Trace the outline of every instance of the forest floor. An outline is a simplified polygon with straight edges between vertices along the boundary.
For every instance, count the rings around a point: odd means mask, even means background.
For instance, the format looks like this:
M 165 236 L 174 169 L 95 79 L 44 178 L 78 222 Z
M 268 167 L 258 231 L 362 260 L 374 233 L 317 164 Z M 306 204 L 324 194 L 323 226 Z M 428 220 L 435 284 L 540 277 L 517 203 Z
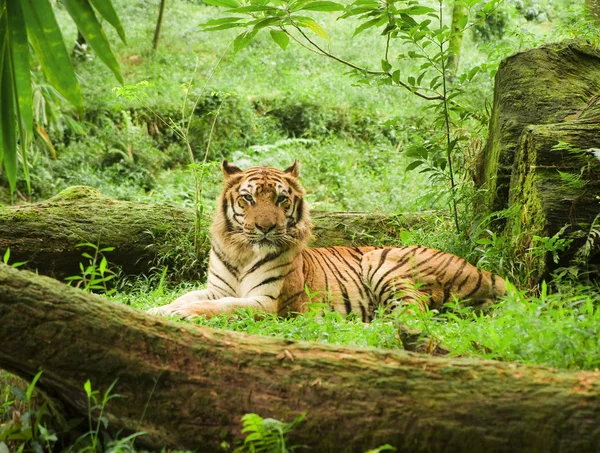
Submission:
M 401 244 L 420 244 L 460 255 L 477 265 L 509 277 L 513 283 L 506 297 L 488 312 L 476 313 L 455 303 L 442 312 L 380 314 L 371 324 L 364 324 L 357 317 L 324 312 L 319 304 L 305 316 L 283 319 L 269 315 L 257 322 L 251 312 L 194 321 L 201 325 L 256 334 L 356 346 L 401 349 L 395 322 L 398 318 L 451 350 L 451 354 L 546 365 L 554 368 L 596 370 L 600 365 L 600 290 L 583 284 L 565 269 L 561 277 L 532 289 L 523 287 L 527 276 L 519 275 L 517 265 L 506 262 L 506 243 L 473 221 L 470 171 L 476 152 L 484 146 L 493 88 L 493 71 L 481 74 L 461 100 L 478 112 L 478 120 L 468 123 L 469 145 L 465 153 L 461 183 L 467 188 L 459 206 L 463 233 L 457 234 L 448 215 L 448 184 L 425 173 L 405 170 L 411 163 L 410 150 L 428 141 L 433 125 L 426 102 L 399 88 L 356 84 L 340 65 L 291 44 L 284 53 L 265 33 L 236 55 L 229 46 L 236 32 L 205 33 L 197 25 L 218 16 L 220 10 L 197 1 L 176 0 L 167 10 L 157 52 L 150 51 L 158 3 L 123 0 L 116 6 L 127 31 L 128 44 L 119 43 L 111 29 L 107 33 L 115 45 L 130 96 L 118 96 L 113 75 L 89 53 L 77 64 L 85 102 L 85 113 L 81 117 L 40 82 L 38 90 L 46 98 L 36 113 L 53 141 L 52 149 L 39 142 L 31 158 L 31 195 L 23 183 L 19 187 L 22 198 L 31 201 L 45 199 L 72 185 L 90 185 L 115 198 L 195 207 L 194 180 L 186 145 L 168 124 L 178 124 L 183 112 L 191 112 L 189 99 L 198 99 L 188 137 L 196 162 L 204 162 L 201 206 L 211 211 L 221 186 L 220 160 L 225 158 L 243 168 L 259 164 L 284 168 L 297 159 L 302 163 L 301 177 L 312 209 L 397 213 L 436 210 L 435 227 L 403 232 Z M 498 13 L 497 22 L 466 35 L 461 65 L 467 68 L 486 62 L 492 66 L 513 52 L 568 35 L 566 31 L 580 13 L 570 2 L 553 1 L 541 6 L 533 1 L 517 12 L 512 3 Z M 132 278 L 119 275 L 109 299 L 144 310 L 168 303 L 185 292 L 203 287 L 201 281 L 172 285 L 170 275 L 177 269 L 158 269 L 155 275 Z M 331 48 L 343 58 L 379 68 L 377 55 L 383 44 L 373 29 L 353 39 L 347 22 L 318 16 L 332 37 Z M 57 3 L 66 41 L 72 44 L 77 30 Z M 0 180 L 0 202 L 9 202 L 5 181 Z
M 301 177 L 312 209 L 402 213 L 434 209 L 440 214 L 433 227 L 403 231 L 401 245 L 419 244 L 457 254 L 480 266 L 508 277 L 516 285 L 491 312 L 479 315 L 457 305 L 444 313 L 402 314 L 406 321 L 457 354 L 541 364 L 562 368 L 594 369 L 600 365 L 598 291 L 582 285 L 566 271 L 561 279 L 533 289 L 524 287 L 518 264 L 507 260 L 507 244 L 473 220 L 471 172 L 476 152 L 484 146 L 493 88 L 494 65 L 510 53 L 580 33 L 580 8 L 567 2 L 550 2 L 543 7 L 504 5 L 489 22 L 466 35 L 460 64 L 465 70 L 486 62 L 488 70 L 476 77 L 460 100 L 477 113 L 477 120 L 463 123 L 469 140 L 462 157 L 461 185 L 465 188 L 459 207 L 462 234 L 457 233 L 449 216 L 449 184 L 425 172 L 406 169 L 413 161 L 411 150 L 426 143 L 435 128 L 427 102 L 397 87 L 356 83 L 341 65 L 292 44 L 284 53 L 265 32 L 236 54 L 230 45 L 237 31 L 203 32 L 198 25 L 222 14 L 220 9 L 193 1 L 178 1 L 167 9 L 157 52 L 151 46 L 158 4 L 125 0 L 117 6 L 127 33 L 128 44 L 121 43 L 112 29 L 107 29 L 121 64 L 127 87 L 119 89 L 110 71 L 89 52 L 76 63 L 85 101 L 84 116 L 78 115 L 40 82 L 38 90 L 46 96 L 37 111 L 38 121 L 45 126 L 55 147 L 51 149 L 38 142 L 31 159 L 31 196 L 21 182 L 20 194 L 31 201 L 49 198 L 70 185 L 89 185 L 114 198 L 195 206 L 194 178 L 186 145 L 170 124 L 181 124 L 182 112 L 187 119 L 196 101 L 187 137 L 204 182 L 200 204 L 210 213 L 221 186 L 220 160 L 225 158 L 243 168 L 259 164 L 283 168 L 298 159 L 302 164 Z M 200 324 L 261 334 L 370 347 L 402 348 L 389 319 L 400 315 L 383 315 L 369 325 L 331 313 L 321 317 L 314 314 L 285 320 L 272 317 L 256 322 L 251 313 L 239 313 L 234 319 L 218 317 Z M 166 303 L 189 290 L 203 286 L 201 281 L 172 286 L 176 269 L 158 269 L 156 275 L 134 278 L 118 277 L 112 300 L 142 309 Z M 379 67 L 378 53 L 384 45 L 375 29 L 352 38 L 354 22 L 338 21 L 331 15 L 315 15 L 331 35 L 330 51 L 369 67 Z M 58 17 L 67 43 L 75 41 L 76 28 L 58 4 Z M 410 60 L 406 60 L 406 73 L 415 69 Z M 0 199 L 7 198 L 6 191 L 0 191 Z

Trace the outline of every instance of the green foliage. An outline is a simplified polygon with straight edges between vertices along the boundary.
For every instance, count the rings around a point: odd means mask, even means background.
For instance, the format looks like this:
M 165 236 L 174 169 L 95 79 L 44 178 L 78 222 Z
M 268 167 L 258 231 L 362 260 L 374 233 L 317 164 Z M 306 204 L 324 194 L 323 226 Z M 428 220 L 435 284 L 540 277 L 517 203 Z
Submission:
M 2 260 L 4 264 L 9 265 L 10 257 L 10 247 L 7 247 L 7 248 L 3 256 L 3 260 Z M 18 262 L 10 264 L 11 267 L 16 268 L 20 267 L 26 264 L 28 262 Z
M 108 283 L 115 278 L 118 274 L 109 268 L 109 264 L 107 259 L 103 254 L 114 251 L 114 247 L 101 247 L 97 244 L 87 242 L 78 244 L 75 247 L 82 248 L 86 247 L 92 249 L 93 255 L 87 252 L 82 252 L 82 257 L 88 259 L 88 264 L 79 263 L 81 274 L 65 278 L 66 281 L 85 291 L 102 293 L 109 295 L 115 292 L 116 288 L 109 288 Z
M 297 446 L 288 446 L 285 437 L 293 428 L 305 418 L 306 414 L 302 414 L 290 423 L 285 423 L 275 419 L 269 418 L 263 418 L 257 414 L 250 413 L 242 416 L 242 432 L 245 436 L 243 445 L 235 449 L 234 452 L 255 453 L 289 453 L 301 447 Z
M 45 451 L 51 451 L 52 447 L 57 440 L 56 432 L 51 429 L 47 428 L 47 423 L 53 418 L 46 400 L 41 404 L 33 404 L 33 394 L 36 385 L 42 374 L 41 370 L 34 377 L 24 392 L 20 387 L 7 385 L 3 390 L 2 401 L 0 408 L 0 452 L 3 446 L 7 451 L 9 446 L 16 445 L 18 453 L 25 452 L 41 453 Z
M 33 92 L 30 71 L 30 44 L 45 75 L 52 86 L 66 99 L 77 107 L 81 107 L 82 103 L 79 85 L 51 4 L 48 0 L 33 1 L 29 0 L 4 0 L 0 5 L 0 106 L 0 123 L 2 132 L 0 138 L 0 165 L 4 168 L 12 194 L 16 188 L 18 160 L 17 155 L 19 149 L 23 162 L 24 177 L 28 180 L 27 150 L 30 139 L 33 133 Z M 118 61 L 114 55 L 93 7 L 88 1 L 63 0 L 63 3 L 79 29 L 98 55 L 114 73 L 119 81 L 123 82 Z M 96 11 L 116 28 L 124 40 L 124 31 L 110 1 L 105 0 Z

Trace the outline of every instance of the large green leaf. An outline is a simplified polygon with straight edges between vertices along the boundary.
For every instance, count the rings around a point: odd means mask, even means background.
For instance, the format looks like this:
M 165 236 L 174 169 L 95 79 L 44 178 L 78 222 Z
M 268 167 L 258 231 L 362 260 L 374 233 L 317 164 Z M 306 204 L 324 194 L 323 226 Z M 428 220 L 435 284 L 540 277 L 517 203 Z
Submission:
M 104 19 L 115 28 L 123 42 L 126 43 L 126 38 L 124 29 L 116 12 L 110 0 L 90 0 L 95 9 L 96 9 Z
M 331 1 L 316 1 L 310 2 L 304 4 L 298 8 L 294 8 L 291 10 L 297 11 L 301 10 L 320 11 L 342 11 L 346 8 L 344 6 L 338 3 Z
M 16 97 L 14 91 L 13 70 L 10 57 L 9 46 L 5 46 L 4 55 L 2 68 L 0 94 L 0 107 L 2 123 L 0 125 L 2 129 L 2 138 L 4 153 L 4 167 L 11 193 L 14 193 L 16 188 L 17 168 L 17 150 L 16 127 L 16 113 L 15 105 Z M 6 19 L 6 15 L 4 15 L 4 22 Z M 4 35 L 6 40 L 7 32 Z
M 82 102 L 79 84 L 73 70 L 71 60 L 66 48 L 52 8 L 48 0 L 20 0 L 26 23 L 30 42 L 33 47 L 48 80 L 60 94 L 77 107 L 82 107 Z
M 10 56 L 12 60 L 13 75 L 17 98 L 20 118 L 22 123 L 22 127 L 27 135 L 31 135 L 33 130 L 33 112 L 32 108 L 33 96 L 31 84 L 31 80 L 29 58 L 29 47 L 25 25 L 25 21 L 19 0 L 7 0 L 6 4 L 8 21 L 8 36 L 10 48 Z
M 122 84 L 124 83 L 123 78 L 120 72 L 120 67 L 118 61 L 113 53 L 108 40 L 105 35 L 101 25 L 97 18 L 91 5 L 88 0 L 62 0 L 62 2 L 73 19 L 86 41 L 94 50 L 102 61 L 111 69 L 118 81 Z
M 287 49 L 290 39 L 289 36 L 285 33 L 281 31 L 273 30 L 271 30 L 270 33 L 271 37 L 275 43 L 276 42 L 284 51 Z
M 1 76 L 3 72 L 4 55 L 7 45 L 7 27 L 5 17 L 7 11 L 3 11 L 0 15 L 0 91 L 1 89 Z M 3 166 L 4 156 L 4 135 L 3 131 L 5 126 L 2 115 L 2 110 L 0 107 L 0 170 Z M 0 105 L 2 104 L 2 100 L 0 98 Z

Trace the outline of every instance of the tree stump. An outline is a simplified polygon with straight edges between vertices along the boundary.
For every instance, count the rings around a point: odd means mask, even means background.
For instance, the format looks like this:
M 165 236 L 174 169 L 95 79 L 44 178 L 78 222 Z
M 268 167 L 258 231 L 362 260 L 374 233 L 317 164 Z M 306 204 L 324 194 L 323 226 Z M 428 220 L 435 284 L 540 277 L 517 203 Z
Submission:
M 503 61 L 496 76 L 493 107 L 487 145 L 479 157 L 475 178 L 483 194 L 477 203 L 481 217 L 509 208 L 509 221 L 497 227 L 509 227 L 504 231 L 518 242 L 516 258 L 524 262 L 531 283 L 536 283 L 557 265 L 550 258 L 550 254 L 538 253 L 532 250 L 534 236 L 552 237 L 564 227 L 562 238 L 573 239 L 570 247 L 560 254 L 560 265 L 568 265 L 589 237 L 590 229 L 600 212 L 600 205 L 596 197 L 599 188 L 600 166 L 594 150 L 600 148 L 600 103 L 597 96 L 600 92 L 600 52 L 588 42 L 571 41 L 549 45 L 519 53 Z M 595 253 L 591 253 L 586 259 L 588 263 L 593 262 Z

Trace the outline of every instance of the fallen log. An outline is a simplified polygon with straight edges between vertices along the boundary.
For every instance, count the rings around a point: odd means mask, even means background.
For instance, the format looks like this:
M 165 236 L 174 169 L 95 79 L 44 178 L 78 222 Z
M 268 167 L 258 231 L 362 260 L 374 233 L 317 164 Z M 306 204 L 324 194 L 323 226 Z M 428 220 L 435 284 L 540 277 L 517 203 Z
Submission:
M 165 320 L 66 286 L 48 278 L 0 264 L 0 366 L 29 380 L 39 369 L 45 370 L 38 385 L 60 399 L 72 412 L 87 415 L 87 400 L 81 384 L 90 378 L 94 389 L 106 389 L 118 378 L 114 391 L 124 397 L 111 400 L 106 409 L 111 428 L 147 432 L 137 441 L 152 448 L 161 446 L 219 452 L 221 441 L 233 442 L 240 437 L 240 417 L 249 412 L 288 421 L 306 411 L 306 419 L 291 432 L 290 443 L 306 445 L 317 452 L 362 452 L 389 442 L 401 452 L 547 452 L 576 453 L 596 452 L 600 441 L 600 372 L 558 372 L 540 367 L 458 358 L 443 359 L 406 352 L 360 349 L 233 333 Z
M 128 274 L 139 274 L 148 272 L 155 266 L 168 265 L 170 269 L 180 269 L 190 263 L 194 263 L 187 272 L 179 272 L 180 277 L 188 279 L 202 279 L 206 264 L 204 257 L 210 242 L 205 240 L 198 257 L 194 250 L 194 214 L 192 210 L 166 205 L 114 200 L 89 187 L 77 186 L 66 189 L 51 199 L 35 204 L 16 206 L 0 206 L 0 254 L 10 247 L 12 262 L 27 261 L 27 268 L 58 278 L 80 274 L 79 264 L 82 260 L 82 252 L 91 250 L 76 247 L 77 244 L 88 242 L 106 247 L 115 247 L 114 251 L 107 254 L 107 259 Z M 431 228 L 436 214 L 429 212 L 414 214 L 390 215 L 317 211 L 312 213 L 315 226 L 315 239 L 312 246 L 353 245 L 385 245 L 398 244 L 401 230 L 418 225 Z M 204 223 L 207 229 L 210 222 L 208 217 Z

